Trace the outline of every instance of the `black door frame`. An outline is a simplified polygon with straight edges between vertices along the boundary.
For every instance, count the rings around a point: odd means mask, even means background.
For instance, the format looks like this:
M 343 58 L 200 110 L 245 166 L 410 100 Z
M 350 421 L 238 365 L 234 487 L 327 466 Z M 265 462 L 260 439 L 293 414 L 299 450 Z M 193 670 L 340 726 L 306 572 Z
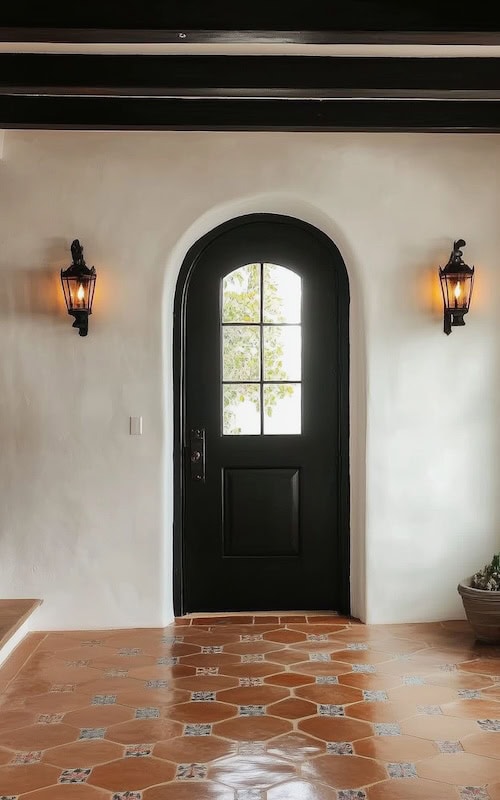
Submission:
M 340 606 L 337 610 L 344 614 L 350 614 L 350 489 L 349 466 L 349 425 L 350 415 L 349 392 L 349 280 L 345 263 L 335 243 L 323 232 L 314 226 L 298 218 L 272 213 L 257 213 L 239 216 L 219 225 L 203 236 L 188 250 L 180 269 L 175 290 L 173 323 L 174 443 L 174 504 L 173 527 L 173 595 L 175 616 L 182 616 L 185 611 L 184 598 L 184 529 L 186 444 L 184 440 L 185 400 L 185 350 L 187 293 L 191 276 L 205 248 L 220 236 L 233 229 L 254 222 L 276 222 L 287 224 L 309 233 L 324 244 L 335 256 L 335 261 L 341 259 L 344 269 L 339 269 L 337 277 L 338 293 L 338 334 L 339 403 L 338 459 L 339 469 L 337 517 L 339 573 L 341 584 L 339 588 Z

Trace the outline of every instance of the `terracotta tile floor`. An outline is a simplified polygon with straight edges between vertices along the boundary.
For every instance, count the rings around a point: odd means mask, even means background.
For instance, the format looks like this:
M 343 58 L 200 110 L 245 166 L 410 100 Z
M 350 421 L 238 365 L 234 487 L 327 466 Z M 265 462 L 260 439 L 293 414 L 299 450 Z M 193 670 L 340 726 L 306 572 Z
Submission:
M 466 623 L 454 622 L 416 625 L 368 626 L 333 615 L 241 616 L 183 618 L 165 630 L 150 629 L 34 634 L 21 645 L 0 672 L 0 686 L 5 685 L 0 712 L 0 800 L 328 800 L 500 800 L 500 648 L 475 644 Z

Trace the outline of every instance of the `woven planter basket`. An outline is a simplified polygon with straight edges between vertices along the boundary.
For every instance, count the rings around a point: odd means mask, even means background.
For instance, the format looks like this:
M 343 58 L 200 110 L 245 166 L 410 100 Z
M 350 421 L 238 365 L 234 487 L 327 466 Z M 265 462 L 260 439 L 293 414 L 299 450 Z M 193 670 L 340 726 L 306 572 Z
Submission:
M 473 629 L 476 637 L 480 641 L 495 644 L 500 643 L 500 591 L 492 591 L 477 589 L 470 586 L 471 578 L 467 578 L 458 585 L 458 591 L 461 596 L 467 618 Z

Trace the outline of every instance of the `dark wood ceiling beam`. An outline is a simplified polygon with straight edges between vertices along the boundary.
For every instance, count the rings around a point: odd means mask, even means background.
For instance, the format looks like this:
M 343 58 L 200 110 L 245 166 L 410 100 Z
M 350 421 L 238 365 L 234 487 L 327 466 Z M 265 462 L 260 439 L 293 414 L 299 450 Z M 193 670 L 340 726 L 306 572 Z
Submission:
M 105 96 L 223 97 L 392 98 L 495 99 L 500 98 L 500 58 L 373 58 L 337 57 L 271 56 L 76 55 L 17 54 L 0 54 L 0 94 L 84 95 Z
M 0 127 L 15 129 L 144 130 L 339 131 L 500 132 L 500 103 L 488 101 L 413 101 L 373 100 L 359 101 L 277 100 L 200 99 L 31 97 L 11 96 L 0 96 Z
M 310 0 L 300 3 L 287 0 L 253 0 L 249 3 L 238 3 L 233 0 L 214 0 L 210 3 L 194 0 L 171 2 L 164 0 L 105 0 L 88 0 L 84 3 L 61 3 L 56 0 L 18 0 L 14 3 L 4 3 L 0 11 L 0 36 L 5 41 L 178 41 L 183 33 L 185 41 L 219 42 L 224 41 L 282 41 L 335 43 L 349 41 L 462 43 L 466 41 L 484 42 L 484 37 L 500 39 L 500 9 L 496 3 L 458 3 L 451 0 L 421 0 L 414 2 L 399 0 Z
M 237 3 L 232 0 L 214 0 L 209 3 L 198 0 L 127 0 L 88 0 L 84 3 L 61 3 L 54 0 L 19 0 L 13 3 L 4 2 L 0 11 L 0 37 L 3 41 L 132 42 L 244 42 L 271 41 L 337 43 L 341 42 L 414 43 L 488 43 L 500 41 L 500 9 L 497 3 L 458 3 L 451 0 L 421 0 L 414 2 L 399 0 L 338 0 L 329 3 L 324 0 L 311 0 L 301 3 L 288 0 L 253 0 L 249 3 Z

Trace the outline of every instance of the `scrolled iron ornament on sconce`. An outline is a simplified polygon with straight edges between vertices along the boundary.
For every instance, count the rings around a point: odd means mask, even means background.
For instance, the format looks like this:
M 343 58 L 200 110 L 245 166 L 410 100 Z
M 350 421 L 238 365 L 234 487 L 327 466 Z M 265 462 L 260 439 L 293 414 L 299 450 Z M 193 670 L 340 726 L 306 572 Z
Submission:
M 83 248 L 77 238 L 71 243 L 71 250 L 73 262 L 66 270 L 61 270 L 61 281 L 68 313 L 76 318 L 72 327 L 78 328 L 80 336 L 86 336 L 88 332 L 88 318 L 92 311 L 96 277 L 96 271 L 94 267 L 88 268 L 83 257 Z
M 448 262 L 444 268 L 439 267 L 439 271 L 444 307 L 444 333 L 449 335 L 453 326 L 465 326 L 464 316 L 469 311 L 473 288 L 475 267 L 470 267 L 463 261 L 461 248 L 467 244 L 464 239 L 455 240 Z

